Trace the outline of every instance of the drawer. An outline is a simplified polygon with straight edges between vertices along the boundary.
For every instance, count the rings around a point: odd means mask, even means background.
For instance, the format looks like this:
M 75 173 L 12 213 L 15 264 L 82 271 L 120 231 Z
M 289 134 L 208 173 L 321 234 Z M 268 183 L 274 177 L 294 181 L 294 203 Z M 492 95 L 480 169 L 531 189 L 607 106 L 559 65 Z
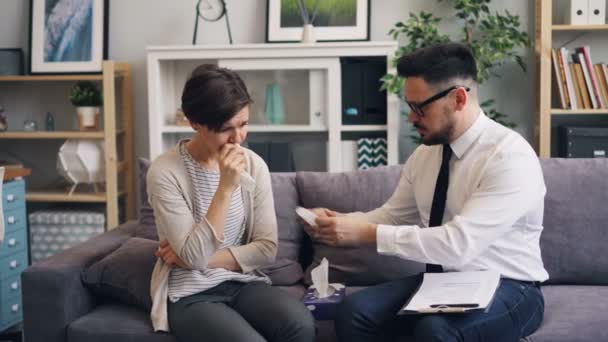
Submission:
M 18 181 L 14 181 L 3 184 L 2 196 L 3 206 L 3 211 L 12 210 L 18 207 L 22 207 L 25 202 L 25 183 L 22 179 Z
M 2 298 L 0 304 L 1 316 L 0 321 L 0 325 L 5 325 L 6 323 L 17 322 L 22 321 L 22 311 L 21 294 L 8 298 Z
M 17 253 L 4 257 L 0 258 L 0 272 L 2 279 L 7 278 L 15 276 L 20 274 L 27 266 L 27 250 L 23 250 Z
M 21 230 L 26 230 L 27 224 L 27 219 L 25 207 L 23 204 L 22 206 L 15 208 L 11 210 L 4 210 L 4 216 L 5 232 L 8 232 L 23 229 Z
M 0 244 L 0 258 L 6 256 L 13 254 L 27 247 L 27 230 L 23 229 L 11 231 L 6 233 L 4 239 Z
M 0 303 L 2 298 L 8 298 L 16 296 L 21 294 L 21 275 L 17 275 L 12 277 L 0 280 Z

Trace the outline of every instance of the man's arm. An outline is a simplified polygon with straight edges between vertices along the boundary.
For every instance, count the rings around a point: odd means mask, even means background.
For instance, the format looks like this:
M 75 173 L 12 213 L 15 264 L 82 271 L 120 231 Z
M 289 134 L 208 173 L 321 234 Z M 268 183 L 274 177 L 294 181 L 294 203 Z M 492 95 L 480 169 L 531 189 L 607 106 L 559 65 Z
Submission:
M 379 225 L 377 229 L 377 248 L 379 253 L 398 256 L 415 261 L 453 266 L 459 266 L 469 262 L 497 240 L 514 229 L 514 223 L 531 210 L 541 205 L 546 191 L 539 162 L 536 156 L 519 153 L 512 153 L 508 155 L 497 156 L 488 164 L 477 188 L 464 205 L 462 211 L 442 226 L 422 229 L 417 226 L 398 226 Z

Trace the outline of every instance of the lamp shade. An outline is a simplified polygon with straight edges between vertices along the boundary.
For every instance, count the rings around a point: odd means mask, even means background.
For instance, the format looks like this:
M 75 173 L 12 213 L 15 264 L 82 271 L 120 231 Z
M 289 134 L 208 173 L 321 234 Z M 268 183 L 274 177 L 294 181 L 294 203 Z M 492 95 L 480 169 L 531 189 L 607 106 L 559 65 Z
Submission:
M 77 139 L 69 139 L 60 147 L 58 155 L 57 164 L 58 172 L 68 180 L 74 184 L 83 183 L 97 183 L 105 181 L 104 164 L 104 152 L 102 143 L 97 141 Z

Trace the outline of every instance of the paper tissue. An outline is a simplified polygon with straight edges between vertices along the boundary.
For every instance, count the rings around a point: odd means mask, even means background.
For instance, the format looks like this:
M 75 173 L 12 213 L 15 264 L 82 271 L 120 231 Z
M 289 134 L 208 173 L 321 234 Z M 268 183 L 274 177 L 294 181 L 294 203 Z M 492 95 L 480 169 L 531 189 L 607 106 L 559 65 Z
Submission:
M 333 320 L 335 315 L 337 306 L 345 296 L 345 287 L 343 284 L 335 283 L 328 283 L 328 262 L 326 258 L 323 258 L 319 266 L 318 266 L 311 271 L 311 276 L 313 284 L 309 288 L 303 298 L 303 301 L 306 306 L 312 313 L 316 320 Z

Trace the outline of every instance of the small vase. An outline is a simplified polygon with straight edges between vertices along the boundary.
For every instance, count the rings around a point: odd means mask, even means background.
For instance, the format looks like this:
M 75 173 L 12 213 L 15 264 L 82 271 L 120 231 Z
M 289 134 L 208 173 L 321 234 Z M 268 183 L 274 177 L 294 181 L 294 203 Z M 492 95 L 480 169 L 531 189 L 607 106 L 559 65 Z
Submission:
M 316 41 L 315 35 L 314 32 L 314 26 L 311 24 L 305 24 L 303 27 L 302 33 L 302 37 L 301 42 L 304 43 L 315 43 Z
M 267 86 L 266 93 L 266 98 L 265 109 L 264 113 L 268 123 L 273 124 L 279 125 L 284 123 L 285 115 L 284 106 L 280 87 L 277 83 L 272 83 Z
M 79 120 L 79 126 L 80 130 L 97 130 L 99 125 L 98 124 L 98 118 L 100 110 L 100 107 L 85 106 L 83 107 L 76 107 L 77 112 Z

